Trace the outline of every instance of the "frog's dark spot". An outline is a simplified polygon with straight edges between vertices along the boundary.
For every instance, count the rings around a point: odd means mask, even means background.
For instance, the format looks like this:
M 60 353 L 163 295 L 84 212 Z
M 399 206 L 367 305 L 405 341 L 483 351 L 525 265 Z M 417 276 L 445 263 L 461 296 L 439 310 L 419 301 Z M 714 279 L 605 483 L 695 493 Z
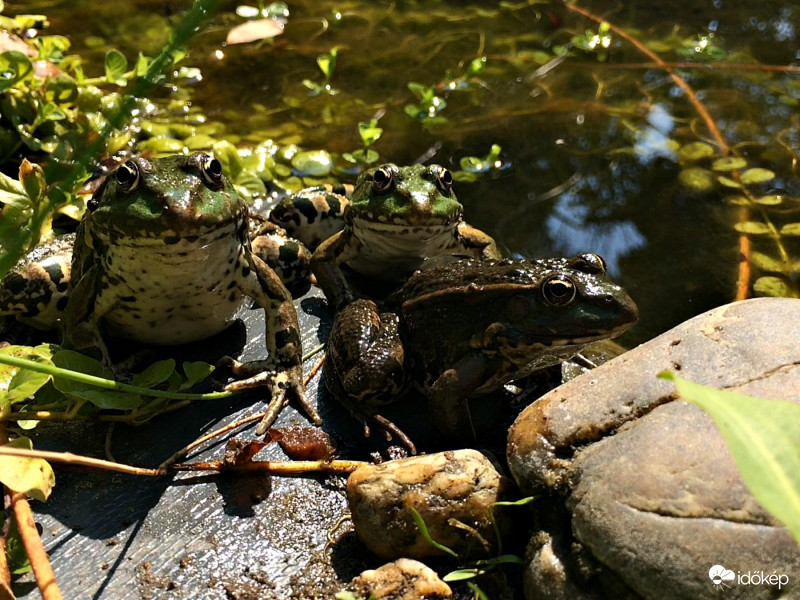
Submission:
M 58 300 L 56 305 L 58 310 L 63 312 L 66 308 L 69 299 L 66 295 Z
M 306 198 L 298 198 L 294 203 L 297 210 L 300 213 L 304 216 L 309 224 L 313 223 L 319 215 L 319 212 L 313 202 Z
M 250 268 L 247 266 L 243 266 L 242 269 L 241 274 L 242 272 L 242 277 L 248 277 L 250 274 Z
M 3 286 L 9 291 L 12 296 L 23 295 L 28 283 L 28 279 L 17 273 L 11 272 L 5 279 Z
M 294 261 L 297 257 L 299 253 L 299 246 L 296 242 L 288 241 L 280 246 L 279 253 L 279 262 L 289 262 Z
M 236 287 L 237 285 L 236 281 L 232 280 L 231 280 L 226 288 L 228 290 L 230 290 Z
M 122 282 L 122 280 L 115 276 L 111 275 L 108 275 L 104 283 L 104 287 L 111 286 L 119 286 Z
M 681 364 L 677 362 L 673 362 L 672 364 L 672 368 L 677 371 L 680 371 L 682 367 L 682 365 Z
M 199 238 L 199 236 L 195 235 L 193 236 L 187 236 L 183 238 L 186 242 L 191 243 L 192 243 L 196 242 Z
M 670 344 L 670 346 L 676 346 L 680 344 L 681 342 L 680 338 L 675 340 L 673 340 Z
M 187 251 L 184 251 L 177 253 L 177 256 L 181 257 L 185 257 L 188 256 L 189 253 Z
M 165 236 L 163 239 L 164 244 L 169 245 L 173 245 L 179 243 L 181 239 L 179 236 Z
M 126 297 L 121 297 L 119 298 L 120 302 L 125 303 L 135 303 L 136 299 L 135 296 L 124 296 Z
M 338 197 L 334 195 L 328 195 L 327 199 L 330 210 L 328 214 L 322 215 L 326 217 L 331 217 L 340 213 L 342 209 L 341 208 L 341 203 Z M 334 191 L 334 193 L 339 193 L 343 195 L 345 192 L 338 192 Z
M 137 313 L 139 312 L 132 312 L 130 316 L 132 316 L 133 319 L 140 319 L 142 318 L 140 314 Z
M 234 290 L 229 294 L 228 299 L 231 303 L 235 302 L 237 298 L 237 292 Z

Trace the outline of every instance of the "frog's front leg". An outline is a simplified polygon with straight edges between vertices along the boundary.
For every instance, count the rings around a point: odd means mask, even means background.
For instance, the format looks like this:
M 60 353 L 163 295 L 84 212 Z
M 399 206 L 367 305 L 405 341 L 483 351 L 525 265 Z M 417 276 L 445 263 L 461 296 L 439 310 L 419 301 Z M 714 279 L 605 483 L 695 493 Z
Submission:
M 340 264 L 355 256 L 360 248 L 360 242 L 352 237 L 347 230 L 336 234 L 329 238 L 319 246 L 312 256 L 311 267 L 319 286 L 323 291 L 335 312 L 337 312 L 355 299 L 356 295 L 346 278 L 341 268 Z
M 94 265 L 89 268 L 73 286 L 64 313 L 64 347 L 82 351 L 93 348 L 99 349 L 104 364 L 111 366 L 110 355 L 99 329 L 99 323 L 103 316 L 111 310 L 119 299 L 119 295 L 112 291 L 113 287 L 102 285 L 102 273 L 98 266 Z
M 482 260 L 495 259 L 500 259 L 502 256 L 497 247 L 493 238 L 484 232 L 463 222 L 458 225 L 457 229 L 459 238 L 468 255 L 473 256 Z
M 406 387 L 407 375 L 404 366 L 404 350 L 398 334 L 398 316 L 390 312 L 380 312 L 375 303 L 369 300 L 355 300 L 338 312 L 327 342 L 327 355 L 324 372 L 326 384 L 331 392 L 363 425 L 365 437 L 370 435 L 370 423 L 385 432 L 388 441 L 393 435 L 415 455 L 416 449 L 409 437 L 393 423 L 377 413 L 379 407 L 394 401 Z
M 453 366 L 444 371 L 427 390 L 429 410 L 431 418 L 438 429 L 448 437 L 457 438 L 463 438 L 465 432 L 471 432 L 472 438 L 476 438 L 475 429 L 472 421 L 468 403 L 468 399 L 473 393 L 485 380 L 490 367 L 488 358 L 483 353 L 475 352 L 463 357 Z
M 240 292 L 254 299 L 266 312 L 266 344 L 269 358 L 242 363 L 229 359 L 234 375 L 247 378 L 227 384 L 226 390 L 240 390 L 265 385 L 270 389 L 271 399 L 264 418 L 257 428 L 257 433 L 262 434 L 272 425 L 282 409 L 287 405 L 291 396 L 297 400 L 312 422 L 318 425 L 322 422 L 316 410 L 306 397 L 303 381 L 300 330 L 296 311 L 290 294 L 277 275 L 258 257 L 253 256 L 238 267 L 242 270 L 243 280 L 239 286 Z

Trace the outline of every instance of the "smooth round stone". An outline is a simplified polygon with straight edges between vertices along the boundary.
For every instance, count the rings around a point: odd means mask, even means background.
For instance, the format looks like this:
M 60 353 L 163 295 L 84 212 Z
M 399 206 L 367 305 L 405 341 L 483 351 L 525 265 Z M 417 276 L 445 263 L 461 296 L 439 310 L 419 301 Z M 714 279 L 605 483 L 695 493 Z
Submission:
M 533 534 L 527 554 L 526 597 L 531 599 L 660 598 L 688 599 L 717 597 L 722 591 L 709 575 L 710 568 L 721 565 L 735 574 L 734 581 L 725 581 L 724 597 L 755 599 L 800 597 L 800 550 L 787 529 L 766 512 L 747 490 L 713 421 L 700 409 L 676 398 L 673 384 L 655 377 L 666 368 L 689 380 L 758 397 L 800 401 L 800 300 L 764 298 L 726 305 L 695 317 L 645 344 L 548 393 L 525 410 L 510 429 L 507 458 L 513 475 L 524 492 L 544 496 L 536 505 L 541 529 Z M 740 583 L 753 580 L 756 572 L 762 576 L 786 575 L 788 585 Z

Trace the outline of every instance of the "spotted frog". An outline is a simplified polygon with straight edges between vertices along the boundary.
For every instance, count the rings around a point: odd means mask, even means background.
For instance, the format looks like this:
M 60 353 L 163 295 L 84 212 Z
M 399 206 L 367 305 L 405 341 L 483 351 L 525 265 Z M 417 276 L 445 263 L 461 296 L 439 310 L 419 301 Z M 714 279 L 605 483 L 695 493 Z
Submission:
M 429 262 L 437 263 L 466 258 L 500 258 L 495 244 L 490 236 L 463 222 L 463 208 L 453 192 L 453 178 L 450 171 L 439 165 L 415 165 L 403 167 L 388 163 L 365 172 L 358 178 L 350 200 L 326 190 L 309 190 L 277 207 L 270 218 L 300 238 L 314 244 L 323 240 L 312 256 L 311 266 L 317 281 L 334 309 L 338 310 L 359 296 L 373 297 L 382 287 L 389 291 L 399 286 L 415 271 Z
M 595 254 L 583 254 L 575 257 L 538 260 L 467 260 L 418 272 L 387 299 L 384 312 L 371 300 L 359 299 L 344 307 L 337 316 L 328 340 L 329 354 L 325 372 L 326 384 L 363 425 L 368 436 L 370 423 L 398 438 L 414 452 L 414 444 L 399 428 L 378 414 L 380 406 L 394 400 L 410 380 L 427 396 L 432 420 L 445 435 L 456 437 L 474 434 L 467 399 L 492 391 L 509 382 L 573 357 L 588 343 L 618 336 L 638 320 L 638 309 L 624 289 L 607 279 L 605 262 Z
M 80 350 L 99 349 L 105 363 L 110 361 L 104 338 L 106 334 L 150 344 L 181 344 L 201 340 L 224 330 L 254 299 L 266 312 L 268 358 L 244 363 L 228 359 L 234 373 L 239 379 L 226 387 L 235 390 L 265 385 L 272 394 L 269 413 L 274 417 L 290 398 L 296 399 L 315 423 L 321 422 L 317 412 L 307 400 L 302 380 L 301 343 L 297 316 L 290 293 L 275 271 L 253 252 L 252 236 L 260 246 L 268 246 L 263 237 L 280 236 L 273 224 L 251 220 L 248 208 L 224 175 L 219 161 L 201 153 L 152 159 L 141 157 L 129 160 L 111 173 L 90 201 L 74 238 L 59 239 L 53 246 L 25 259 L 4 279 L 0 288 L 0 314 L 15 314 L 22 320 L 45 329 L 63 321 L 65 345 Z M 262 250 L 262 256 L 279 255 L 281 250 Z

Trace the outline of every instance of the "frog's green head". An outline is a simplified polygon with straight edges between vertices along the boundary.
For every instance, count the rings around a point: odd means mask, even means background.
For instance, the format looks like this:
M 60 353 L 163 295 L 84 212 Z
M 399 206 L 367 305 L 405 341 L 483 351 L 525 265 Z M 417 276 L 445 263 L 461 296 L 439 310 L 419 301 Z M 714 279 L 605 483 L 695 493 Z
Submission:
M 203 235 L 233 225 L 237 230 L 246 226 L 247 208 L 223 173 L 220 161 L 202 153 L 195 153 L 189 156 L 181 155 L 150 159 L 138 157 L 127 161 L 110 174 L 88 204 L 84 223 L 93 233 L 118 242 L 125 239 L 151 239 L 169 244 L 179 240 Z
M 462 205 L 458 202 L 452 189 L 453 179 L 451 172 L 440 165 L 416 165 L 400 167 L 391 162 L 365 172 L 358 178 L 347 216 L 348 223 L 367 223 L 419 227 L 448 227 L 457 225 L 462 216 Z

